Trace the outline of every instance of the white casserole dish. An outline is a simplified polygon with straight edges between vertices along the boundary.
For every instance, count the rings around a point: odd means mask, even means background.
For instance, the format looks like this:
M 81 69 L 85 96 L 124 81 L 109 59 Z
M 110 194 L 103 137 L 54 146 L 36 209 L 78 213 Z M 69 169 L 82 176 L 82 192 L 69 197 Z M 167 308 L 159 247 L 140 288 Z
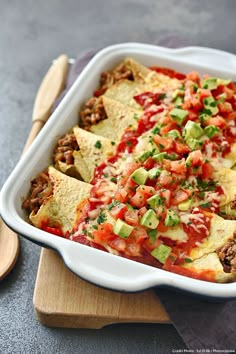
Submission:
M 28 194 L 30 186 L 30 180 L 50 164 L 53 150 L 58 138 L 78 123 L 78 109 L 85 100 L 90 97 L 97 86 L 101 72 L 112 68 L 126 57 L 130 56 L 148 66 L 155 65 L 169 67 L 184 73 L 195 70 L 202 74 L 207 73 L 213 76 L 236 79 L 236 55 L 212 49 L 197 47 L 191 47 L 179 49 L 169 49 L 150 45 L 135 43 L 125 43 L 108 47 L 102 50 L 93 58 L 80 75 L 53 114 L 28 151 L 17 165 L 6 182 L 2 189 L 0 199 L 0 212 L 3 219 L 13 230 L 30 240 L 43 246 L 52 248 L 59 252 L 68 268 L 79 276 L 100 286 L 120 291 L 134 292 L 157 286 L 167 286 L 214 298 L 236 298 L 236 283 L 224 284 L 218 284 L 189 278 L 109 254 L 45 232 L 36 228 L 25 221 L 25 215 L 21 208 L 22 197 Z

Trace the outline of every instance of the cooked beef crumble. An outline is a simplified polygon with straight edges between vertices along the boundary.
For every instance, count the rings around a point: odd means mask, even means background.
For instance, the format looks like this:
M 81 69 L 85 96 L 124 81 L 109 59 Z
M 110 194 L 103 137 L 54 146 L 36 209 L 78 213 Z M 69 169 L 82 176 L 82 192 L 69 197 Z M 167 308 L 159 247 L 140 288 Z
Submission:
M 58 161 L 64 162 L 68 165 L 73 164 L 74 161 L 73 152 L 79 150 L 79 148 L 75 135 L 72 133 L 68 133 L 60 139 L 59 140 L 57 145 L 54 151 L 54 161 L 55 165 Z
M 236 239 L 232 239 L 234 240 L 231 240 L 225 245 L 217 250 L 217 253 L 222 264 L 223 268 L 226 273 L 236 273 Z
M 97 123 L 102 120 L 107 118 L 107 116 L 103 106 L 101 95 L 104 94 L 107 89 L 117 82 L 126 79 L 130 80 L 134 80 L 133 75 L 130 69 L 123 63 L 116 68 L 112 71 L 107 71 L 102 73 L 100 79 L 100 85 L 99 89 L 95 91 L 94 96 L 87 101 L 84 106 L 80 112 L 80 120 L 79 124 L 83 129 L 89 130 L 91 126 Z
M 22 209 L 26 209 L 28 213 L 32 212 L 37 213 L 37 212 L 45 199 L 49 197 L 52 193 L 53 191 L 53 187 L 48 175 L 47 171 L 43 171 L 45 172 L 40 173 L 40 175 L 31 181 L 31 186 L 28 198 L 23 201 L 22 205 Z
M 100 97 L 91 97 L 85 104 L 83 108 L 84 109 L 80 111 L 80 126 L 84 129 L 89 130 L 91 126 L 97 123 L 102 120 L 107 118 L 107 116 L 103 105 L 102 98 Z

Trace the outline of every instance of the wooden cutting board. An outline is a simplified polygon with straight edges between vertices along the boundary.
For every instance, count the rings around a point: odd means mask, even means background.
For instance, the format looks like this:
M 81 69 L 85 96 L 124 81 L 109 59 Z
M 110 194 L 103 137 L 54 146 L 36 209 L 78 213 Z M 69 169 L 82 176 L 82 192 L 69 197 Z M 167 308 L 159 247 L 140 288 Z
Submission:
M 42 249 L 40 259 L 36 281 L 33 301 L 37 319 L 44 325 L 51 327 L 84 328 L 89 328 L 98 329 L 110 324 L 117 323 L 133 322 L 152 323 L 170 323 L 170 320 L 165 310 L 154 292 L 150 290 L 139 293 L 123 293 L 106 290 L 91 284 L 81 279 L 68 270 L 58 254 L 51 250 L 46 249 Z

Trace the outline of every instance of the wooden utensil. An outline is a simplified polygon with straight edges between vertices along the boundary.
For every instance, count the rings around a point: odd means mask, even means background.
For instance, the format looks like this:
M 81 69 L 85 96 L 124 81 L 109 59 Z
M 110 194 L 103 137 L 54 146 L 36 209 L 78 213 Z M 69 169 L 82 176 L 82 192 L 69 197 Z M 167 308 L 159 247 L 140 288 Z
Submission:
M 32 127 L 22 153 L 23 154 L 25 153 L 43 126 L 50 116 L 51 110 L 55 101 L 62 91 L 65 85 L 65 80 L 66 80 L 69 62 L 67 56 L 63 54 L 55 60 L 45 76 L 39 88 L 35 101 L 32 118 Z M 11 271 L 15 264 L 19 253 L 20 245 L 18 235 L 10 229 L 0 220 L 0 281 Z

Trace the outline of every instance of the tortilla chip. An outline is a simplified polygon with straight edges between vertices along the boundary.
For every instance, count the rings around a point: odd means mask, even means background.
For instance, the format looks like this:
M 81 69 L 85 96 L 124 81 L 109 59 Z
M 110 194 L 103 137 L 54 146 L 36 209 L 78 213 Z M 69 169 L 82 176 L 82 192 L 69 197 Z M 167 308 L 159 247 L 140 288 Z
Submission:
M 48 170 L 49 174 L 49 177 L 53 184 L 53 195 L 46 199 L 36 214 L 31 213 L 30 218 L 31 221 L 36 227 L 41 228 L 43 223 L 49 223 L 50 226 L 58 227 L 60 226 L 63 232 L 71 231 L 76 224 L 78 216 L 77 210 L 82 202 L 89 196 L 90 190 L 92 186 L 88 184 L 68 176 L 56 170 L 54 167 L 50 166 Z
M 114 141 L 119 141 L 122 136 L 127 128 L 132 129 L 136 129 L 137 125 L 137 119 L 142 115 L 142 111 L 134 109 L 114 100 L 107 97 L 103 96 L 103 102 L 106 113 L 108 118 L 99 122 L 99 123 L 91 127 L 91 131 L 96 134 L 101 136 L 106 137 Z
M 228 204 L 236 199 L 236 171 L 222 167 L 220 169 L 213 174 L 215 180 L 219 181 L 219 185 L 223 188 L 224 193 L 225 194 L 221 196 L 220 207 L 224 206 Z
M 130 58 L 125 59 L 125 63 L 133 73 L 134 79 L 137 83 L 145 84 L 149 84 L 155 87 L 169 89 L 176 89 L 180 87 L 182 82 L 182 81 L 179 80 L 174 78 L 171 78 L 166 75 L 151 70 L 145 66 Z
M 225 273 L 223 269 L 222 265 L 216 253 L 209 253 L 198 259 L 190 263 L 186 263 L 183 267 L 188 269 L 194 272 L 194 273 L 201 274 L 201 273 L 206 271 L 210 272 L 214 272 L 216 282 L 224 283 L 231 282 L 235 280 L 236 280 L 236 274 L 230 273 Z
M 60 161 L 57 161 L 55 168 L 57 169 L 63 173 L 67 175 L 78 179 L 82 179 L 81 175 L 80 174 L 79 169 L 78 171 L 76 165 L 72 164 L 69 165 L 64 162 Z
M 233 238 L 236 231 L 236 221 L 232 220 L 226 220 L 219 216 L 214 213 L 211 222 L 210 233 L 208 237 L 204 239 L 204 241 L 197 247 L 193 248 L 190 253 L 190 257 L 195 260 L 207 254 L 214 252 L 217 248 L 221 247 L 226 244 L 229 240 Z
M 116 147 L 115 143 L 108 139 L 91 133 L 76 126 L 77 127 L 72 128 L 79 146 L 79 151 L 74 152 L 74 159 L 75 159 L 74 163 L 77 169 L 85 182 L 89 182 L 92 180 L 95 168 L 102 162 L 108 158 L 112 156 L 115 151 Z
M 113 100 L 119 101 L 120 102 L 135 109 L 140 109 L 140 107 L 138 103 L 133 99 L 134 96 L 141 92 L 145 92 L 142 89 L 143 87 L 144 86 L 134 81 L 126 80 L 122 80 L 113 85 L 105 92 L 104 96 L 105 96 Z

